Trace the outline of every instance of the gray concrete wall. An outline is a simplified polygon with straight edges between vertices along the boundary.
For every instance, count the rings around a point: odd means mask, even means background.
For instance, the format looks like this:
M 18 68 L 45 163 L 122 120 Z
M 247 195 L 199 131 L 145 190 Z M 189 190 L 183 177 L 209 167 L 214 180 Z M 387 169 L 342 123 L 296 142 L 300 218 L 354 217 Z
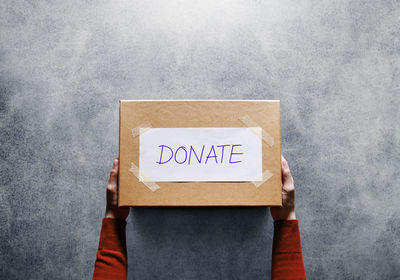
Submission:
M 118 99 L 280 99 L 282 106 L 282 150 L 292 169 L 297 191 L 297 214 L 300 224 L 304 258 L 308 279 L 400 279 L 400 202 L 399 166 L 400 30 L 400 1 L 365 1 L 347 0 L 331 1 L 0 1 L 0 115 L 1 171 L 0 206 L 0 273 L 2 279 L 89 279 L 92 273 L 105 201 L 105 184 L 112 160 L 118 154 Z M 264 279 L 270 274 L 272 223 L 267 208 L 143 208 L 132 211 L 128 221 L 129 279 Z

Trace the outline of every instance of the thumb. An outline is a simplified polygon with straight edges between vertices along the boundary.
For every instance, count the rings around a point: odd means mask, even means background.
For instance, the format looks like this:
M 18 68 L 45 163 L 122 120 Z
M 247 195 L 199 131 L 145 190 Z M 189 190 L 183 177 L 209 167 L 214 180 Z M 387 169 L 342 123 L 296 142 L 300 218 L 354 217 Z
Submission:
M 284 185 L 293 184 L 293 178 L 292 178 L 288 163 L 287 163 L 286 159 L 282 156 L 281 157 L 281 164 L 282 180 L 282 184 Z
M 118 174 L 118 170 L 119 162 L 117 157 L 113 162 L 113 165 L 111 170 L 110 173 L 109 177 L 108 182 L 109 185 L 113 185 L 113 186 L 117 185 Z

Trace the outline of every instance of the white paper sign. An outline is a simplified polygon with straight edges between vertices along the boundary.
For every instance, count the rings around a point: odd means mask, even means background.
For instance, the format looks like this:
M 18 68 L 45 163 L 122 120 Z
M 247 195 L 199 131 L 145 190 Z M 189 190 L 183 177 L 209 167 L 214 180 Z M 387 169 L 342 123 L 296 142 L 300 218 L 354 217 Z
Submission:
M 212 181 L 256 181 L 262 177 L 262 154 L 261 127 L 253 128 L 159 128 L 141 129 L 139 143 L 139 181 L 167 182 Z

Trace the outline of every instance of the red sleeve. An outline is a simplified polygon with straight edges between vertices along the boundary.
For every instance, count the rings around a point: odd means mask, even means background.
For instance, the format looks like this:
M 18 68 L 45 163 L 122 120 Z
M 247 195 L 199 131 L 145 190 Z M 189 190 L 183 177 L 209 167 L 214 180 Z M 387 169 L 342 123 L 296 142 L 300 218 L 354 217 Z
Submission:
M 103 218 L 101 231 L 98 251 L 97 251 L 94 271 L 93 280 L 112 279 L 118 280 L 127 278 L 127 264 L 126 241 L 125 231 L 126 223 L 124 220 L 108 218 Z
M 306 279 L 301 247 L 300 234 L 298 220 L 289 220 L 285 221 L 274 221 L 274 234 L 273 241 L 272 258 L 271 279 L 275 280 L 286 279 L 284 280 L 295 279 Z

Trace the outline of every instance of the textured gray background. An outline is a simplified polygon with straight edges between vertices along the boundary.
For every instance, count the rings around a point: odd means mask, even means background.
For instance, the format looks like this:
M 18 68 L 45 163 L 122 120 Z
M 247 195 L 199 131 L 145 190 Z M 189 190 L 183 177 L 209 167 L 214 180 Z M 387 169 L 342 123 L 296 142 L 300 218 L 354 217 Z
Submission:
M 1 174 L 0 205 L 0 279 L 89 279 L 92 273 L 105 201 L 105 183 L 114 157 L 118 152 L 118 99 L 280 99 L 282 103 L 282 149 L 290 164 L 297 188 L 297 213 L 300 223 L 305 267 L 309 279 L 400 279 L 399 127 L 400 89 L 400 1 L 328 1 L 125 1 L 0 1 L 1 44 L 0 53 Z M 143 208 L 132 211 L 128 221 L 129 277 L 135 279 L 265 279 L 269 272 L 273 224 L 266 208 Z

